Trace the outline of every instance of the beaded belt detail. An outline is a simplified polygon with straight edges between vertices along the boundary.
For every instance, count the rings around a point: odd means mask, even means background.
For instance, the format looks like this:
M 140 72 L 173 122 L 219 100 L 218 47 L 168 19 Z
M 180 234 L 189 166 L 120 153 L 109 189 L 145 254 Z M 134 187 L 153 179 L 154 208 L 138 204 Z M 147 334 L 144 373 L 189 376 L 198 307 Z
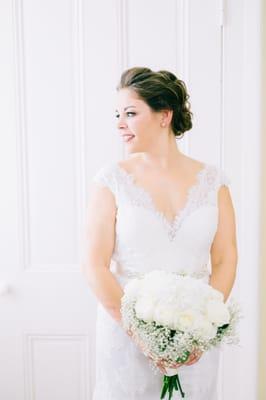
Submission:
M 170 272 L 177 275 L 184 276 L 189 276 L 200 279 L 201 278 L 208 278 L 210 274 L 206 264 L 204 264 L 198 271 L 190 272 L 189 273 L 187 269 L 181 269 L 178 271 L 171 271 L 165 270 L 168 272 Z M 115 271 L 113 271 L 115 275 L 116 275 L 123 278 L 140 278 L 145 275 L 145 273 L 150 272 L 151 271 L 142 272 L 129 268 L 122 267 L 121 265 L 117 264 L 119 268 Z

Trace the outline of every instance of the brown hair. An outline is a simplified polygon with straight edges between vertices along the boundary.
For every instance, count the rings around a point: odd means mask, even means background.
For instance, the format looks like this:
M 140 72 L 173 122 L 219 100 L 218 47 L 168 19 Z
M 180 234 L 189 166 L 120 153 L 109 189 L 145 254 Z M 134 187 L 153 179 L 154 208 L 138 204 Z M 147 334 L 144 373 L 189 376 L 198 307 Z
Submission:
M 146 102 L 154 112 L 168 109 L 173 110 L 173 114 L 171 123 L 171 127 L 175 136 L 179 137 L 184 135 L 184 132 L 192 128 L 192 113 L 190 109 L 189 97 L 185 83 L 179 79 L 172 73 L 166 70 L 162 70 L 155 72 L 148 68 L 142 67 L 134 67 L 126 70 L 122 73 L 119 84 L 117 85 L 116 90 L 127 88 L 134 90 L 140 98 Z

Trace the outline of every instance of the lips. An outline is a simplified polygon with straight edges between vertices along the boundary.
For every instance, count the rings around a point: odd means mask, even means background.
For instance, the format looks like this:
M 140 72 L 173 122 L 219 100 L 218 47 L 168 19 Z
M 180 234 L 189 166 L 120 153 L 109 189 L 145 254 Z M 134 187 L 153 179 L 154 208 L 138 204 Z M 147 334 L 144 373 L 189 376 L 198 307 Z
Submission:
M 124 140 L 124 141 L 128 142 L 134 138 L 135 136 L 136 135 L 128 134 L 124 134 L 122 135 Z

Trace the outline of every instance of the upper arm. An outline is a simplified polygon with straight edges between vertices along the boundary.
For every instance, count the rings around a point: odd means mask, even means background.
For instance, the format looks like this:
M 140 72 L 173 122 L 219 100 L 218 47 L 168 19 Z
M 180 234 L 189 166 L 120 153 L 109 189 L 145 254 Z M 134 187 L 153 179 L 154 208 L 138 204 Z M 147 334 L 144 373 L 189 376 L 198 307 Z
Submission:
M 236 230 L 235 213 L 230 192 L 229 187 L 225 185 L 221 185 L 218 191 L 218 225 L 217 229 L 211 248 L 211 262 L 213 266 L 220 264 L 227 261 L 232 261 L 236 262 L 237 258 L 237 247 Z
M 87 269 L 100 268 L 100 267 L 109 268 L 115 242 L 115 233 L 116 211 L 117 209 L 114 196 L 108 187 L 99 185 L 95 183 L 93 183 L 87 207 L 86 224 L 86 229 L 85 251 L 83 267 Z

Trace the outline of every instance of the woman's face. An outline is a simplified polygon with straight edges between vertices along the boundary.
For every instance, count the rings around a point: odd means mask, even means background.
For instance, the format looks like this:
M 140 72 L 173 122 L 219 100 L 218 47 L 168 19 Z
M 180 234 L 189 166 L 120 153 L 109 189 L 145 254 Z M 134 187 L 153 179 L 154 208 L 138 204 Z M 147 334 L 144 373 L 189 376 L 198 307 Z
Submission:
M 129 152 L 140 152 L 145 151 L 150 148 L 157 135 L 161 133 L 162 129 L 160 126 L 162 119 L 162 114 L 154 111 L 142 100 L 138 98 L 137 94 L 132 90 L 124 88 L 119 90 L 117 94 L 117 101 L 116 114 L 118 131 L 127 147 Z

